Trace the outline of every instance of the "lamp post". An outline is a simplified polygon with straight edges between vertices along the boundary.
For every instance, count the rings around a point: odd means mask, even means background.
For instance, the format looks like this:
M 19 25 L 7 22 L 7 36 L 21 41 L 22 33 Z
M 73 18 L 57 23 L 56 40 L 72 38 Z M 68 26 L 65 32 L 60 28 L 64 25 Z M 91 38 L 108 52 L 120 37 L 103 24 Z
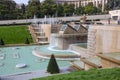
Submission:
M 58 1 L 57 3 L 56 14 L 56 22 L 58 22 Z
M 25 9 L 25 13 L 26 21 L 26 26 L 27 24 L 27 11 Z
M 104 12 L 105 6 L 105 0 L 102 0 L 102 12 Z
M 81 0 L 79 0 L 79 6 L 78 7 L 82 6 L 81 5 Z
M 113 9 L 115 9 L 116 4 L 114 0 Z

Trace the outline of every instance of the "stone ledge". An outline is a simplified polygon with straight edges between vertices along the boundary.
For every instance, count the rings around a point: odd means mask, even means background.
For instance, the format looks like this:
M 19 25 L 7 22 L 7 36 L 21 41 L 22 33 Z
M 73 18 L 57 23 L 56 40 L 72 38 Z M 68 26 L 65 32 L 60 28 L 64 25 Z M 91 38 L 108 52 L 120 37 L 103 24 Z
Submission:
M 93 67 L 94 68 L 101 68 L 103 66 L 99 65 L 95 64 L 96 63 L 91 62 L 88 60 L 84 58 L 81 58 L 83 59 L 79 59 L 86 64 L 87 64 Z
M 120 65 L 120 60 L 118 60 L 114 58 L 106 56 L 103 54 L 100 53 L 96 54 L 97 56 L 106 60 L 110 61 L 119 65 Z

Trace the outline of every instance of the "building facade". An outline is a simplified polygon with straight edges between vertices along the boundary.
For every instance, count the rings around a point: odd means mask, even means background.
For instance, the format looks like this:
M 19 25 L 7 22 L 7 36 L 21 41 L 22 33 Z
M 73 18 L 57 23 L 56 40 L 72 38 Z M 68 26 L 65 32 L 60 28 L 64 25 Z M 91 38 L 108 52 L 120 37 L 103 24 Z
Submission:
M 111 19 L 118 20 L 120 20 L 120 10 L 111 10 L 113 11 L 109 11 L 110 16 L 111 14 Z
M 93 3 L 94 6 L 98 7 L 100 5 L 108 3 L 107 2 L 107 0 L 80 0 L 81 2 L 81 6 L 85 6 L 89 3 Z
M 80 6 L 85 6 L 89 4 L 87 3 L 93 3 L 94 6 L 99 7 L 100 4 L 102 7 L 102 11 L 104 11 L 105 5 L 106 3 L 107 5 L 107 0 L 56 0 L 54 1 L 58 4 L 66 4 L 64 3 L 70 4 L 74 4 L 75 5 L 75 9 Z
M 58 4 L 63 4 L 67 3 L 68 4 L 74 4 L 76 9 L 78 6 L 79 8 L 80 4 L 79 0 L 56 0 L 54 1 Z

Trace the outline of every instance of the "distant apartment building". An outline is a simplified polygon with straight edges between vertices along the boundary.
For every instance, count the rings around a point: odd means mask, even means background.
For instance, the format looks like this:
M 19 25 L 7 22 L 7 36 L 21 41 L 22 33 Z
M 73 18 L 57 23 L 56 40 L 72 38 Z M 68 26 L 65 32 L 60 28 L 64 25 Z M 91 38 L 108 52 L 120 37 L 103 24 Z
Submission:
M 98 7 L 100 4 L 102 7 L 102 11 L 104 11 L 105 5 L 106 3 L 107 5 L 107 0 L 56 0 L 54 1 L 58 4 L 66 4 L 64 3 L 70 4 L 74 4 L 76 9 L 77 7 L 81 6 L 85 6 L 89 4 L 87 3 L 93 3 L 94 6 Z
M 74 4 L 75 8 L 79 7 L 80 6 L 79 1 L 80 0 L 53 0 L 58 4 L 66 4 L 64 3 L 70 4 Z
M 107 0 L 80 0 L 81 2 L 81 6 L 85 6 L 89 3 L 93 3 L 94 6 L 98 7 L 100 5 L 108 3 L 107 2 Z
M 111 10 L 113 11 L 109 11 L 110 16 L 111 14 L 111 19 L 118 20 L 120 20 L 120 10 Z
M 106 3 L 107 5 L 107 0 L 80 0 L 80 2 L 81 6 L 85 6 L 89 3 L 93 3 L 93 5 L 97 7 L 101 7 L 102 8 L 102 12 L 104 12 L 105 6 Z

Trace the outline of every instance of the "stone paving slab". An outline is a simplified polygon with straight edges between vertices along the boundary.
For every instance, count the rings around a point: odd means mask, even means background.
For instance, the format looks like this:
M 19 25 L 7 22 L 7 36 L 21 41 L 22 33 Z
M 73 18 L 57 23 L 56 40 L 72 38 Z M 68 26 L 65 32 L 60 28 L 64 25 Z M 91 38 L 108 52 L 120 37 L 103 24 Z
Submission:
M 51 76 L 54 74 L 50 74 L 45 71 L 47 70 L 41 70 L 39 71 L 35 71 L 21 74 L 10 75 L 0 76 L 1 80 L 28 80 L 34 78 L 43 77 L 47 76 Z M 60 68 L 60 73 L 59 74 L 69 73 L 70 72 L 74 70 L 69 66 L 65 67 Z M 54 75 L 56 75 L 55 73 Z

